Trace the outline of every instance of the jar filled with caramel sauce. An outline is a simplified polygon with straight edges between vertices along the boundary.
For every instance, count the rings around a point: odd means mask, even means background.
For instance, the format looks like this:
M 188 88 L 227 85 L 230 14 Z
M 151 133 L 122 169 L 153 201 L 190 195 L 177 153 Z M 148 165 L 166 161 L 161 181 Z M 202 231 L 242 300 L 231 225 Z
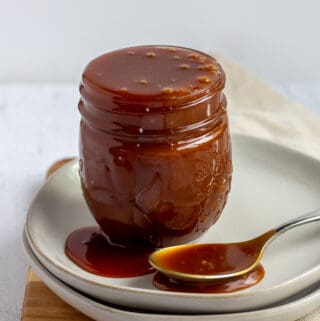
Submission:
M 80 88 L 81 97 L 79 107 L 81 115 L 80 136 L 80 175 L 83 194 L 91 212 L 110 244 L 129 246 L 144 244 L 160 247 L 179 244 L 191 241 L 202 235 L 209 227 L 215 223 L 224 207 L 230 187 L 232 169 L 230 140 L 225 97 L 222 91 L 225 84 L 225 74 L 215 59 L 203 53 L 186 48 L 166 46 L 139 46 L 119 50 L 102 55 L 89 63 L 84 71 Z

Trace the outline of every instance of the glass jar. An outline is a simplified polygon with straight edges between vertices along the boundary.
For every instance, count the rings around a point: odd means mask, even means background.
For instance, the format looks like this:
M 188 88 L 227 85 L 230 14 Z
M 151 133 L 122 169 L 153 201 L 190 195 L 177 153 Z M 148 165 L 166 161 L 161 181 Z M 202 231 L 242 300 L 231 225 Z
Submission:
M 184 243 L 196 239 L 216 222 L 225 204 L 230 187 L 232 169 L 230 140 L 225 97 L 222 92 L 225 82 L 225 75 L 221 67 L 214 58 L 197 51 L 180 47 L 158 46 L 140 46 L 122 49 L 100 56 L 89 63 L 84 71 L 80 88 L 81 98 L 79 104 L 79 109 L 82 117 L 80 127 L 80 174 L 83 194 L 92 214 L 111 244 L 130 246 L 141 244 L 150 244 L 156 247 L 160 247 Z

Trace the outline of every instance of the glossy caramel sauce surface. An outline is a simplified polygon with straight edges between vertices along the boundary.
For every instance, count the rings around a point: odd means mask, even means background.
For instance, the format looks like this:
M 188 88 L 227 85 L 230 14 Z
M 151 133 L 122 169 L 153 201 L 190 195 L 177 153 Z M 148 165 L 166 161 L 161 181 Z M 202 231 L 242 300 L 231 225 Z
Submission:
M 80 267 L 88 272 L 102 276 L 111 277 L 131 277 L 144 275 L 152 273 L 155 271 L 148 262 L 148 258 L 154 249 L 150 247 L 128 248 L 119 247 L 110 245 L 106 239 L 101 233 L 99 227 L 85 227 L 74 231 L 71 233 L 66 241 L 65 250 L 66 255 L 75 263 Z
M 83 193 L 91 212 L 110 243 L 119 245 L 148 244 L 158 247 L 184 243 L 197 238 L 217 220 L 225 204 L 230 185 L 232 168 L 231 157 L 231 148 L 226 109 L 226 99 L 222 92 L 225 80 L 225 76 L 221 67 L 214 58 L 194 50 L 176 47 L 154 46 L 141 46 L 118 50 L 98 57 L 85 68 L 80 88 L 81 98 L 78 108 L 81 114 L 80 137 L 80 174 Z
M 261 250 L 267 240 L 269 240 L 274 234 L 274 230 L 272 230 L 254 239 L 248 241 L 235 243 L 192 244 L 176 247 L 166 248 L 155 253 L 153 260 L 156 264 L 158 266 L 165 270 L 194 275 L 220 275 L 236 273 L 249 268 L 256 263 L 257 260 L 260 256 Z
M 97 90 L 105 91 L 115 93 L 133 99 L 153 100 L 157 98 L 163 100 L 171 100 L 174 104 L 174 99 L 206 90 L 214 88 L 217 90 L 224 85 L 224 75 L 220 65 L 211 57 L 199 52 L 185 48 L 158 46 L 141 46 L 136 47 L 121 49 L 101 56 L 88 64 L 83 74 L 83 81 L 95 86 Z

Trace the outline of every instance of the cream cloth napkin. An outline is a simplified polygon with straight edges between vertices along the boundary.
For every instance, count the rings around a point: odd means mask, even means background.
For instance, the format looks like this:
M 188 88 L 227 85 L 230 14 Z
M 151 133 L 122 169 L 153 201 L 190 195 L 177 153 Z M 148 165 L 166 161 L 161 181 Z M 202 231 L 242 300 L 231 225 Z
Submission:
M 230 122 L 230 128 L 232 133 L 240 133 L 252 136 L 260 137 L 308 154 L 316 158 L 320 159 L 320 118 L 301 105 L 286 99 L 248 72 L 237 65 L 218 55 L 214 54 L 223 67 L 227 76 L 227 80 L 225 92 L 228 100 L 228 111 Z M 320 321 L 320 307 L 299 320 L 300 321 Z
M 232 133 L 241 133 L 266 139 L 300 151 L 320 159 L 320 118 L 301 105 L 285 98 L 279 94 L 245 70 L 233 63 L 218 55 L 215 55 L 224 68 L 227 76 L 227 80 L 225 92 L 228 100 L 228 108 L 230 123 L 230 128 Z

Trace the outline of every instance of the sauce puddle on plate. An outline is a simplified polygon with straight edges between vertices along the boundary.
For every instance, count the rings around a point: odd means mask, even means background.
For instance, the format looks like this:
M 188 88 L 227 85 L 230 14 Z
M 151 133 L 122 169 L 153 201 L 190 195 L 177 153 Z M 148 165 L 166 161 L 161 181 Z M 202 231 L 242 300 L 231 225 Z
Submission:
M 122 247 L 110 245 L 105 237 L 101 233 L 99 227 L 86 227 L 75 230 L 71 233 L 67 239 L 65 247 L 65 254 L 77 265 L 88 272 L 102 276 L 113 277 L 131 277 L 149 274 L 155 272 L 155 269 L 149 264 L 148 259 L 149 255 L 154 251 L 154 247 Z
M 117 278 L 126 277 L 132 277 L 150 274 L 156 271 L 148 262 L 149 255 L 155 250 L 151 247 L 135 247 L 131 248 L 114 246 L 110 245 L 98 227 L 85 227 L 76 230 L 71 233 L 67 239 L 65 247 L 65 253 L 73 262 L 86 271 L 97 275 Z M 194 282 L 190 283 L 183 281 L 170 278 L 160 273 L 156 273 L 153 279 L 153 285 L 160 290 L 182 292 L 205 293 L 227 293 L 242 290 L 250 287 L 260 282 L 264 276 L 265 272 L 263 267 L 259 264 L 255 269 L 244 275 L 221 281 L 217 281 L 208 283 L 202 282 Z M 194 264 L 188 264 L 190 270 L 200 273 L 195 267 L 200 265 Z M 176 259 L 175 263 L 178 264 L 179 260 L 179 255 L 175 256 L 174 250 L 172 253 L 172 258 Z M 197 256 L 190 255 L 190 260 L 195 262 L 198 260 Z M 191 246 L 197 247 L 195 244 Z

